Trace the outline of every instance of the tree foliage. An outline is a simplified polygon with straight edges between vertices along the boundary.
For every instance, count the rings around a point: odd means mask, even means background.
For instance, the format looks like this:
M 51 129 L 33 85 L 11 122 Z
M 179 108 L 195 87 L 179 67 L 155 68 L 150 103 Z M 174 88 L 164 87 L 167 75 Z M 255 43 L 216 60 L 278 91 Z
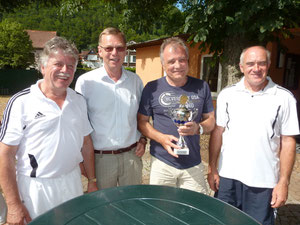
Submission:
M 250 45 L 257 44 L 265 45 L 269 41 L 279 41 L 279 37 L 290 37 L 291 35 L 287 28 L 293 28 L 298 27 L 300 20 L 299 14 L 300 10 L 300 5 L 299 0 L 243 0 L 239 1 L 231 0 L 220 0 L 216 1 L 210 0 L 203 0 L 199 1 L 184 1 L 184 5 L 187 16 L 184 31 L 188 33 L 192 34 L 191 39 L 195 42 L 201 42 L 200 48 L 204 51 L 209 48 L 210 52 L 215 54 L 215 57 L 221 56 L 223 67 L 223 86 L 229 83 L 235 82 L 237 78 L 241 75 L 238 71 L 239 55 L 242 49 Z M 225 80 L 231 77 L 231 80 Z
M 180 31 L 178 30 L 183 27 L 184 21 L 184 17 L 178 9 L 172 5 L 165 7 L 165 11 L 153 22 L 149 26 L 147 30 L 143 29 L 138 29 L 140 21 L 136 19 L 132 21 L 132 18 L 127 17 L 128 5 L 115 5 L 111 2 L 95 0 L 63 0 L 59 6 L 46 6 L 37 2 L 9 13 L 3 13 L 3 18 L 8 18 L 22 24 L 25 29 L 44 30 L 50 30 L 57 31 L 59 36 L 63 36 L 75 42 L 79 50 L 95 48 L 97 46 L 99 33 L 105 28 L 110 26 L 119 27 L 125 34 L 128 41 L 133 41 L 138 42 L 170 35 Z
M 3 20 L 5 21 L 0 22 L 0 68 L 25 68 L 34 63 L 34 57 L 32 43 L 27 33 L 20 24 L 15 22 L 11 22 L 7 20 Z

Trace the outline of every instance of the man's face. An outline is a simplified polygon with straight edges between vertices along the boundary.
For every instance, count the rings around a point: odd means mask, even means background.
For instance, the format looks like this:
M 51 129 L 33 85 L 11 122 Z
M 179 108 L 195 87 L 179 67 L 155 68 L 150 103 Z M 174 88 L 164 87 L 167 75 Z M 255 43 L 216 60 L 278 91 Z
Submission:
M 64 54 L 63 51 L 59 50 L 59 51 L 50 54 L 46 66 L 42 65 L 41 70 L 42 73 L 44 77 L 44 83 L 47 88 L 55 92 L 56 91 L 66 90 L 67 88 L 71 83 L 74 77 L 74 74 L 76 70 L 76 60 L 73 56 L 67 55 Z
M 240 69 L 243 74 L 244 72 L 245 80 L 245 86 L 253 90 L 260 90 L 264 87 L 267 82 L 267 79 L 266 79 L 270 65 L 268 62 L 267 58 L 267 54 L 265 50 L 259 47 L 255 46 L 248 49 L 244 54 L 244 58 L 242 64 L 240 64 Z
M 119 34 L 117 35 L 103 35 L 101 39 L 101 42 L 98 47 L 99 54 L 101 58 L 103 58 L 104 65 L 106 69 L 111 71 L 120 70 L 124 61 L 124 60 L 126 53 L 126 44 L 123 40 L 121 35 Z
M 185 81 L 188 73 L 188 59 L 185 51 L 183 47 L 179 45 L 175 45 L 175 46 L 171 45 L 167 45 L 164 50 L 163 53 L 163 68 L 165 71 L 169 80 L 174 83 Z

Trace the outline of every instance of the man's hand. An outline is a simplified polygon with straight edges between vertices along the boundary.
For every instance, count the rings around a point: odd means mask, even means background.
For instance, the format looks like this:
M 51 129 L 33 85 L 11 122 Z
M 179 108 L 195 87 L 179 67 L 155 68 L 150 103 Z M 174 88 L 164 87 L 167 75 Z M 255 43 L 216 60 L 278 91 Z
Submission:
M 96 182 L 92 181 L 88 181 L 88 185 L 87 190 L 88 193 L 93 192 L 98 190 L 98 188 Z
M 32 220 L 30 216 L 28 211 L 24 205 L 25 204 L 20 203 L 20 204 L 8 205 L 7 218 L 7 224 L 12 225 L 24 225 L 28 223 Z
M 288 182 L 281 182 L 279 181 L 277 185 L 274 188 L 272 194 L 272 198 L 271 203 L 270 203 L 272 208 L 277 208 L 284 205 L 287 200 L 288 196 Z
M 220 179 L 217 169 L 212 169 L 209 167 L 208 175 L 207 178 L 209 185 L 212 190 L 216 192 L 219 188 L 219 183 Z
M 162 134 L 160 138 L 160 141 L 159 142 L 169 154 L 177 158 L 178 158 L 178 155 L 174 153 L 173 149 L 171 148 L 180 149 L 180 146 L 177 145 L 172 142 L 178 142 L 178 138 L 174 137 L 176 136 L 170 135 Z
M 141 157 L 142 157 L 145 152 L 145 147 L 147 143 L 146 140 L 142 139 L 141 138 L 137 144 L 136 150 L 135 152 L 136 156 Z
M 178 128 L 178 133 L 182 136 L 186 136 L 199 134 L 199 124 L 193 121 L 192 122 L 188 122 Z

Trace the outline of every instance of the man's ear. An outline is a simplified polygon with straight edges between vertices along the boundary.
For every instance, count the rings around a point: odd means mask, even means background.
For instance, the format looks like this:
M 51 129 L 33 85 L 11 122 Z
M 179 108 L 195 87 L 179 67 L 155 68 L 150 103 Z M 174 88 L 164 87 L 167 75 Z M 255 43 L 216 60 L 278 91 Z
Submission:
M 239 64 L 240 70 L 243 74 L 244 72 L 243 65 L 241 64 Z
M 99 44 L 98 47 L 98 53 L 101 58 L 102 58 L 102 50 Z

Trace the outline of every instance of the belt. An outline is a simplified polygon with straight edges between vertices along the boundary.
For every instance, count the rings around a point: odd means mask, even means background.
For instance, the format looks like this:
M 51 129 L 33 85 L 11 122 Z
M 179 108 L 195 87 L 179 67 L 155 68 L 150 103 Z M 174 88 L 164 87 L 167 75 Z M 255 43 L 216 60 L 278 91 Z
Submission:
M 137 142 L 128 147 L 115 150 L 94 150 L 94 153 L 97 154 L 118 154 L 130 151 L 131 150 L 135 147 L 137 146 Z

